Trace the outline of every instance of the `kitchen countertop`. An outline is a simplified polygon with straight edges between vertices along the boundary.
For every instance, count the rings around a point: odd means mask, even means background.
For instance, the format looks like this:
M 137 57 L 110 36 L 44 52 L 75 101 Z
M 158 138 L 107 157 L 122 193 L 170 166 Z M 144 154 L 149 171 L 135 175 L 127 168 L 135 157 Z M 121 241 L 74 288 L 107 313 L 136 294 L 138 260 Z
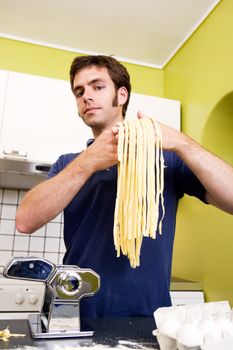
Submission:
M 0 331 L 8 327 L 11 333 L 26 334 L 26 337 L 11 337 L 7 343 L 0 339 L 0 349 L 41 350 L 56 350 L 77 349 L 81 348 L 86 349 L 142 349 L 147 350 L 159 349 L 159 347 L 155 337 L 152 335 L 152 331 L 155 327 L 155 323 L 153 318 L 141 317 L 135 317 L 131 318 L 114 318 L 93 320 L 89 320 L 88 323 L 95 332 L 93 337 L 70 338 L 56 339 L 33 339 L 31 336 L 27 320 L 0 320 Z
M 170 291 L 203 291 L 203 284 L 200 282 L 193 281 L 179 278 L 176 277 L 172 277 L 171 280 L 170 287 Z

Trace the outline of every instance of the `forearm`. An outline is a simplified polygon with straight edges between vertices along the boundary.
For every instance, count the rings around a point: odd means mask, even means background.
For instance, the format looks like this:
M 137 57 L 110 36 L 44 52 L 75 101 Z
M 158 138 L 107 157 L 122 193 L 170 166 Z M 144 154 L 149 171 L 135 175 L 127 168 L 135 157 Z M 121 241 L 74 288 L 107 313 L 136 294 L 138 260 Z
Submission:
M 32 233 L 55 217 L 70 203 L 73 198 L 80 190 L 92 174 L 99 170 L 105 169 L 110 167 L 117 163 L 117 145 L 116 130 L 105 130 L 95 141 L 95 142 L 84 151 L 63 170 L 59 174 L 37 186 L 26 194 L 16 214 L 16 226 L 19 231 L 23 233 Z
M 182 136 L 175 151 L 197 177 L 206 189 L 206 199 L 208 203 L 212 204 L 225 211 L 233 215 L 233 168 L 223 160 L 206 150 L 194 141 L 182 133 Z
M 38 229 L 58 215 L 70 202 L 75 195 L 76 195 L 87 180 L 91 173 L 88 168 L 84 169 L 82 165 L 79 165 L 81 159 L 77 159 L 74 161 L 56 176 L 41 183 L 26 194 L 16 213 L 16 226 L 18 230 L 23 233 L 31 233 Z

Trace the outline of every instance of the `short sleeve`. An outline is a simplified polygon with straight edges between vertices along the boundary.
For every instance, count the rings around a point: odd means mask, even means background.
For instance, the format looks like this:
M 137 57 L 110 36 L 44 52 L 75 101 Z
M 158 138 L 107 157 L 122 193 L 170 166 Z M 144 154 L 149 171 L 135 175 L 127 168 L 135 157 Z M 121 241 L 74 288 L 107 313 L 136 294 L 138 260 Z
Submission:
M 73 160 L 80 154 L 78 153 L 71 153 L 69 154 L 61 155 L 58 159 L 52 166 L 49 171 L 47 175 L 47 179 L 51 178 L 58 174 L 61 171 Z
M 197 197 L 199 199 L 203 202 L 207 204 L 205 197 L 206 193 L 206 189 L 205 188 L 198 179 L 186 165 L 181 159 L 180 162 L 178 174 L 178 178 L 177 180 L 180 188 L 183 193 L 188 195 L 191 196 Z

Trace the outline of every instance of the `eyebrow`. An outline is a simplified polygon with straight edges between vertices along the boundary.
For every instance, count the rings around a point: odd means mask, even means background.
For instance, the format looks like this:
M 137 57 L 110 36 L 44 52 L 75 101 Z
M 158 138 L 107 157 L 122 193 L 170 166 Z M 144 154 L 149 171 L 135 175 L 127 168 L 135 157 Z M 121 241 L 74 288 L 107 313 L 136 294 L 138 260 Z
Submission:
M 103 84 L 105 81 L 105 80 L 101 78 L 98 78 L 94 79 L 87 83 L 89 84 L 86 85 L 93 85 L 93 84 L 102 82 Z M 83 88 L 83 85 L 76 85 L 73 89 L 73 93 L 74 93 Z

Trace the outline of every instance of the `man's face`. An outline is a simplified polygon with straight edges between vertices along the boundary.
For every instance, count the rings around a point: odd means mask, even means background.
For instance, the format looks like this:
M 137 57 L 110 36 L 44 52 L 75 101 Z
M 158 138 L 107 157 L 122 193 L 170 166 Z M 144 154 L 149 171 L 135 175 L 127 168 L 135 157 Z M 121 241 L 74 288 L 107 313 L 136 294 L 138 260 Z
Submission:
M 114 84 L 110 77 L 106 68 L 100 68 L 92 65 L 91 67 L 85 68 L 76 73 L 73 84 L 73 91 L 76 99 L 79 115 L 83 119 L 84 123 L 94 130 L 102 131 L 102 130 L 110 127 L 118 121 L 122 121 L 122 105 L 125 101 L 124 96 L 122 98 L 122 89 L 124 89 L 123 96 L 125 93 L 127 99 L 127 92 L 125 88 L 121 88 L 116 92 Z

